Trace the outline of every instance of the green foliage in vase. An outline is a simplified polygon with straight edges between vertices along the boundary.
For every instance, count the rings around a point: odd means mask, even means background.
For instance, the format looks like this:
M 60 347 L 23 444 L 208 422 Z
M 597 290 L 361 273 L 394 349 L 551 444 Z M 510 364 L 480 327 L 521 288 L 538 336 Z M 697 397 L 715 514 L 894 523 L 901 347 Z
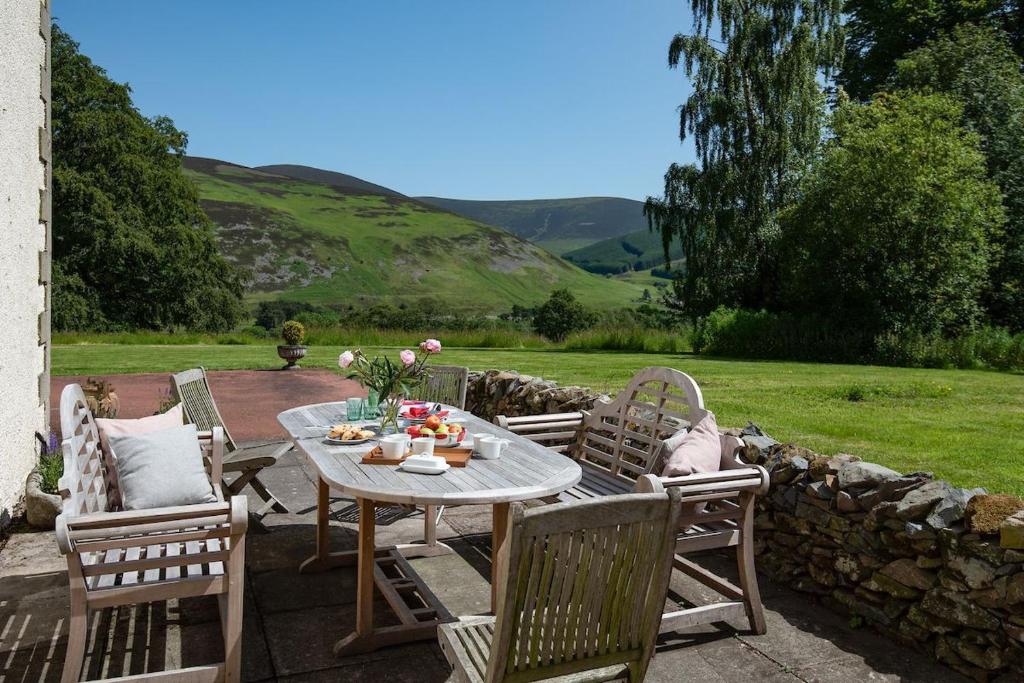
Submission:
M 533 320 L 534 329 L 537 333 L 554 342 L 562 342 L 571 333 L 587 329 L 594 324 L 594 316 L 573 295 L 568 289 L 553 291 L 548 300 L 536 310 Z
M 305 339 L 305 327 L 300 323 L 293 320 L 289 320 L 284 323 L 282 329 L 282 337 L 287 345 L 296 346 L 301 345 Z
M 660 231 L 667 257 L 672 240 L 680 239 L 687 268 L 677 283 L 676 298 L 690 316 L 704 314 L 721 304 L 762 305 L 774 291 L 777 232 L 776 212 L 790 196 L 799 171 L 818 147 L 824 118 L 825 99 L 818 74 L 830 75 L 837 67 L 842 44 L 841 0 L 692 0 L 693 34 L 677 34 L 669 46 L 669 67 L 682 66 L 692 83 L 692 93 L 680 109 L 680 139 L 693 137 L 700 165 L 672 165 L 666 173 L 662 198 L 648 198 L 644 209 L 651 226 Z M 719 38 L 711 37 L 712 27 L 719 28 Z
M 821 158 L 803 184 L 799 201 L 782 216 L 785 246 L 786 297 L 790 310 L 819 315 L 866 335 L 953 333 L 970 328 L 980 317 L 979 297 L 987 281 L 990 238 L 1001 231 L 1005 218 L 998 187 L 988 179 L 977 135 L 961 128 L 962 108 L 955 101 L 940 95 L 881 95 L 868 105 L 843 104 L 833 118 L 834 137 L 825 143 Z
M 897 61 L 908 53 L 963 24 L 990 26 L 1004 33 L 1018 54 L 1024 54 L 1024 2 L 1020 0 L 846 0 L 843 10 L 847 17 L 845 53 L 841 72 L 838 81 L 853 98 L 865 101 L 884 88 L 897 69 Z
M 1024 330 L 1024 74 L 1021 69 L 1021 59 L 1013 50 L 1005 34 L 992 28 L 967 24 L 956 28 L 947 36 L 943 36 L 912 52 L 896 64 L 895 86 L 923 91 L 945 93 L 963 105 L 963 125 L 979 134 L 981 150 L 985 153 L 989 176 L 1001 189 L 1008 219 L 1005 232 L 993 241 L 994 255 L 989 285 L 984 293 L 983 302 L 992 323 L 1016 330 Z
M 209 221 L 200 206 L 195 186 L 183 173 L 181 164 L 188 138 L 166 117 L 145 118 L 134 106 L 129 86 L 114 82 L 80 50 L 71 38 L 56 25 L 52 26 L 53 268 L 53 324 L 56 329 L 166 329 L 180 327 L 213 331 L 230 329 L 240 320 L 242 287 L 237 271 L 218 252 Z
M 366 388 L 375 391 L 380 398 L 410 395 L 411 391 L 428 378 L 427 360 L 432 355 L 441 352 L 441 343 L 435 339 L 428 339 L 420 343 L 418 352 L 407 349 L 400 352 L 398 363 L 393 362 L 386 354 L 369 359 L 361 350 L 343 352 L 338 359 L 338 366 L 348 371 L 348 378 L 357 380 Z

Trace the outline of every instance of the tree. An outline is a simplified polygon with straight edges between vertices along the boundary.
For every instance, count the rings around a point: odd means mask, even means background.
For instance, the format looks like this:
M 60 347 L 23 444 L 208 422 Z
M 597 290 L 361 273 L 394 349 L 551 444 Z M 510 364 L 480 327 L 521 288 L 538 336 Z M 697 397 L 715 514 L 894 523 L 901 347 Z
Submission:
M 845 103 L 834 114 L 833 137 L 826 143 L 820 160 L 805 179 L 799 201 L 782 215 L 786 249 L 787 297 L 792 311 L 819 315 L 854 333 L 872 336 L 889 331 L 897 334 L 953 332 L 974 324 L 979 314 L 978 298 L 985 283 L 988 264 L 988 238 L 999 231 L 1005 219 L 998 189 L 986 176 L 985 160 L 978 148 L 978 136 L 959 126 L 963 111 L 955 101 L 940 95 L 881 95 L 868 105 Z
M 1024 329 L 1024 152 L 1024 75 L 1021 70 L 1021 59 L 1012 49 L 1004 33 L 987 26 L 963 25 L 912 52 L 897 62 L 893 87 L 948 94 L 959 101 L 963 108 L 963 125 L 979 135 L 990 177 L 1002 190 L 1008 220 L 1004 234 L 997 239 L 989 285 L 983 299 L 991 321 L 1017 330 Z
M 883 88 L 895 71 L 897 61 L 911 51 L 961 24 L 969 23 L 993 26 L 1004 32 L 1018 54 L 1024 55 L 1024 0 L 846 0 L 844 11 L 848 18 L 846 26 L 847 37 L 843 65 L 838 81 L 853 98 L 866 101 Z
M 169 328 L 179 326 L 207 330 L 231 329 L 242 315 L 240 274 L 218 252 L 210 222 L 199 205 L 197 190 L 180 167 L 188 137 L 166 117 L 147 119 L 132 105 L 129 86 L 112 82 L 101 68 L 79 52 L 78 45 L 55 24 L 52 29 L 53 211 L 54 274 L 53 283 L 53 324 L 59 329 Z
M 534 315 L 533 322 L 534 330 L 539 334 L 552 341 L 560 342 L 573 332 L 586 329 L 593 324 L 594 317 L 574 296 L 568 289 L 560 289 L 552 292 L 548 300 L 537 309 Z
M 825 100 L 818 78 L 820 73 L 832 74 L 841 51 L 840 0 L 690 0 L 695 24 L 692 35 L 676 35 L 669 47 L 669 67 L 676 68 L 682 64 L 694 90 L 680 110 L 680 140 L 693 136 L 700 165 L 673 165 L 666 171 L 663 197 L 647 199 L 644 211 L 652 228 L 660 231 L 667 254 L 672 239 L 680 238 L 687 267 L 677 286 L 677 296 L 689 315 L 702 315 L 722 304 L 760 306 L 771 299 L 775 286 L 776 212 L 790 196 L 798 173 L 820 142 Z M 710 37 L 711 26 L 720 26 L 720 40 Z

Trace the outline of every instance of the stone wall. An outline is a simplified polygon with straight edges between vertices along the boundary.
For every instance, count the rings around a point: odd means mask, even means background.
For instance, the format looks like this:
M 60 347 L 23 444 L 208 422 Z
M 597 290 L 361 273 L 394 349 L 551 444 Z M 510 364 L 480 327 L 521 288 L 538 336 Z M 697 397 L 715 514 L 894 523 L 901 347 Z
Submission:
M 20 503 L 28 473 L 35 464 L 38 451 L 35 432 L 45 432 L 47 423 L 49 316 L 48 312 L 50 183 L 49 178 L 50 141 L 49 118 L 50 77 L 48 44 L 50 32 L 49 4 L 47 0 L 0 0 L 0 129 L 0 315 L 0 329 L 4 330 L 0 347 L 0 374 L 4 392 L 0 407 L 0 527 L 11 519 Z
M 591 408 L 598 395 L 585 388 L 572 386 L 562 387 L 553 382 L 512 372 L 489 370 L 484 372 L 471 372 L 467 391 L 466 408 L 471 412 L 490 421 L 497 415 L 518 416 L 547 413 L 574 412 Z
M 795 589 L 818 597 L 825 606 L 850 616 L 852 625 L 869 625 L 908 646 L 927 651 L 942 662 L 977 680 L 1024 680 L 1024 511 L 1024 501 L 1010 496 L 989 495 L 980 489 L 958 489 L 925 473 L 902 474 L 851 455 L 822 456 L 799 446 L 778 443 L 752 425 L 742 430 L 727 430 L 745 440 L 745 460 L 764 465 L 772 477 L 769 494 L 759 499 L 755 540 L 760 572 Z M 492 371 L 471 374 L 466 407 L 489 420 L 497 414 L 520 415 L 588 409 L 599 396 L 579 387 L 558 387 L 555 383 L 508 372 Z

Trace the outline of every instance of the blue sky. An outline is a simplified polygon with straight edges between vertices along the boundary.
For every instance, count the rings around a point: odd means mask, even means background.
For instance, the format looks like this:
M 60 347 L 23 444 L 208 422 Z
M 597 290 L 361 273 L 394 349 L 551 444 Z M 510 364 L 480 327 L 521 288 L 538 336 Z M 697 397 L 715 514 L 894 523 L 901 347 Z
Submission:
M 671 161 L 691 161 L 693 148 L 678 141 L 676 109 L 689 92 L 685 76 L 666 67 L 667 46 L 674 33 L 690 29 L 685 0 L 519 0 L 499 3 L 485 0 L 239 1 L 58 0 L 53 7 L 58 21 L 115 80 L 131 83 L 136 103 L 145 115 L 166 114 L 190 135 L 189 153 L 250 165 L 296 163 L 343 171 L 409 194 L 479 199 L 510 199 L 602 195 L 642 198 L 660 192 L 662 175 Z

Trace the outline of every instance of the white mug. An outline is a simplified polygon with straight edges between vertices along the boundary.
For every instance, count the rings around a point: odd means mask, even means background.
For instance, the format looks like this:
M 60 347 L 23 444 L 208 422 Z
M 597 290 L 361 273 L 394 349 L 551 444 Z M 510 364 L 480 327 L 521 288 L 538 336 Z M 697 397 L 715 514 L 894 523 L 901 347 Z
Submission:
M 507 440 L 494 436 L 483 436 L 475 439 L 475 448 L 482 459 L 498 459 L 505 447 L 511 443 Z
M 420 454 L 433 455 L 436 438 L 428 436 L 426 437 L 419 437 L 411 441 L 413 454 Z
M 380 445 L 383 455 L 388 458 L 398 458 L 404 456 L 409 447 L 410 437 L 405 434 L 393 434 L 380 438 Z

